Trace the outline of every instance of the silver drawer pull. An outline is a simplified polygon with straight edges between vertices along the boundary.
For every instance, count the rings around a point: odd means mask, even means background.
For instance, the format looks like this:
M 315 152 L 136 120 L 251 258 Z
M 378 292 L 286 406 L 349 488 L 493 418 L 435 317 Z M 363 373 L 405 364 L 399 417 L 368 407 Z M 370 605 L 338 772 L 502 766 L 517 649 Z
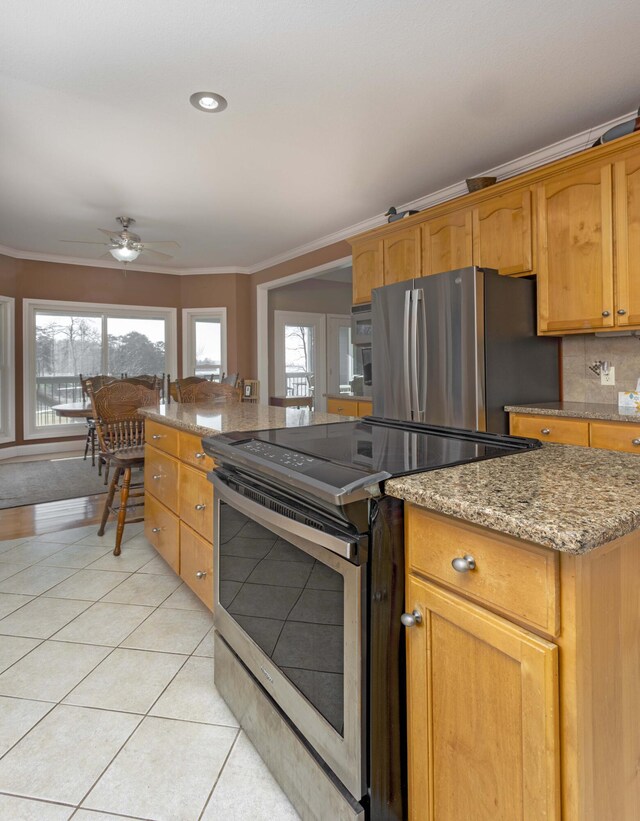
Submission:
M 195 458 L 198 459 L 204 459 L 206 454 L 203 452 L 196 452 L 195 454 Z
M 476 569 L 476 562 L 472 555 L 467 554 L 463 557 L 458 557 L 453 559 L 451 563 L 454 570 L 461 573 Z
M 640 438 L 636 438 L 632 440 L 632 445 L 636 446 L 640 446 Z
M 548 435 L 551 433 L 551 429 L 549 428 L 542 428 L 540 432 L 540 433 L 544 435 Z
M 155 480 L 159 480 L 164 477 L 163 476 L 162 474 L 155 474 L 151 477 Z
M 206 571 L 197 571 L 195 575 L 197 576 L 195 577 L 199 579 L 203 579 L 205 578 L 207 574 Z
M 165 435 L 157 434 L 153 434 L 152 437 L 153 440 L 158 440 L 167 436 Z
M 195 510 L 200 511 L 201 511 L 205 510 L 206 506 L 206 504 L 200 503 L 195 505 Z
M 626 310 L 624 309 L 618 309 L 617 312 L 618 315 L 624 315 L 626 314 Z
M 162 528 L 160 527 L 154 527 L 151 532 L 153 533 L 157 533 L 161 532 Z
M 602 317 L 606 317 L 610 316 L 610 312 L 606 310 L 602 311 Z
M 401 622 L 403 626 L 408 627 L 412 627 L 422 622 L 422 616 L 420 612 L 416 609 L 411 613 L 403 613 L 401 616 Z

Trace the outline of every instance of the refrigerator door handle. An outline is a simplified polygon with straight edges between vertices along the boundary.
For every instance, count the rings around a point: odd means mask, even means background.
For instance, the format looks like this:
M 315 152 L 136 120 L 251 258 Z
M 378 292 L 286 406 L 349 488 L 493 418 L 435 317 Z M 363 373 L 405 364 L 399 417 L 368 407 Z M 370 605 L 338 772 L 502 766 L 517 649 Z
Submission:
M 426 301 L 423 289 L 417 289 L 415 293 L 417 306 L 415 311 L 414 328 L 414 333 L 416 349 L 416 360 L 414 373 L 416 402 L 415 403 L 417 421 L 424 422 L 426 413 L 428 385 L 428 366 Z M 418 309 L 420 314 L 423 336 L 419 337 L 420 325 L 418 321 Z
M 409 418 L 413 418 L 413 408 L 411 388 L 410 353 L 411 325 L 411 317 L 410 315 L 412 290 L 405 290 L 404 313 L 403 338 L 403 385 L 405 401 L 405 405 L 409 413 Z
M 419 289 L 412 290 L 411 307 L 411 352 L 410 356 L 411 364 L 411 398 L 412 418 L 416 421 L 423 421 L 423 412 L 420 408 L 419 389 L 418 348 L 418 311 L 420 303 L 425 301 L 423 299 L 424 293 Z

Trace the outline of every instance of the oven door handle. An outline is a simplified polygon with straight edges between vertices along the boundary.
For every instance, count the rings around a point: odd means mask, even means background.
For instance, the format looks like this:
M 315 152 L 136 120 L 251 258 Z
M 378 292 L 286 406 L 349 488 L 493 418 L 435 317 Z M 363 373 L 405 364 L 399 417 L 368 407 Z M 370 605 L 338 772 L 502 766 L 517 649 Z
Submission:
M 361 558 L 358 541 L 347 537 L 341 538 L 297 521 L 274 511 L 252 500 L 233 490 L 213 471 L 210 476 L 214 486 L 215 497 L 226 502 L 254 521 L 285 539 L 296 537 L 297 542 L 305 542 L 316 549 L 319 545 L 352 562 L 358 563 Z

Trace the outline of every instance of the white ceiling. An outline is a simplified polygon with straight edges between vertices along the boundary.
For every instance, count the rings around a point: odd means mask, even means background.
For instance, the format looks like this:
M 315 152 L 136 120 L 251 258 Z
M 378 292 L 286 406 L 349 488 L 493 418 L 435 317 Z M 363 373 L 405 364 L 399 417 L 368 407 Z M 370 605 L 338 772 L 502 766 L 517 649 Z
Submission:
M 419 197 L 638 107 L 640 3 L 635 0 L 459 0 L 453 4 L 426 0 L 225 0 L 83 2 L 79 0 L 23 0 L 2 5 L 0 24 L 0 244 L 25 251 L 56 255 L 77 253 L 59 239 L 98 240 L 97 227 L 116 228 L 115 215 L 132 215 L 144 241 L 176 239 L 182 246 L 170 264 L 174 269 L 251 266 Z M 229 108 L 218 116 L 200 113 L 189 105 L 190 93 L 209 89 L 227 97 Z M 77 256 L 98 258 L 101 250 L 78 245 Z

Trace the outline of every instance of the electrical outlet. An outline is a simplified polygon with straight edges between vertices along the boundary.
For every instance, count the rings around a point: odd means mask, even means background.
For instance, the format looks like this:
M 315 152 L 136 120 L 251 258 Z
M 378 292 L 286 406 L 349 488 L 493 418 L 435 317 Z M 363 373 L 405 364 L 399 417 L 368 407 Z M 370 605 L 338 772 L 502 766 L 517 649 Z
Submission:
M 610 366 L 607 373 L 601 372 L 601 385 L 606 386 L 615 386 L 615 366 Z

